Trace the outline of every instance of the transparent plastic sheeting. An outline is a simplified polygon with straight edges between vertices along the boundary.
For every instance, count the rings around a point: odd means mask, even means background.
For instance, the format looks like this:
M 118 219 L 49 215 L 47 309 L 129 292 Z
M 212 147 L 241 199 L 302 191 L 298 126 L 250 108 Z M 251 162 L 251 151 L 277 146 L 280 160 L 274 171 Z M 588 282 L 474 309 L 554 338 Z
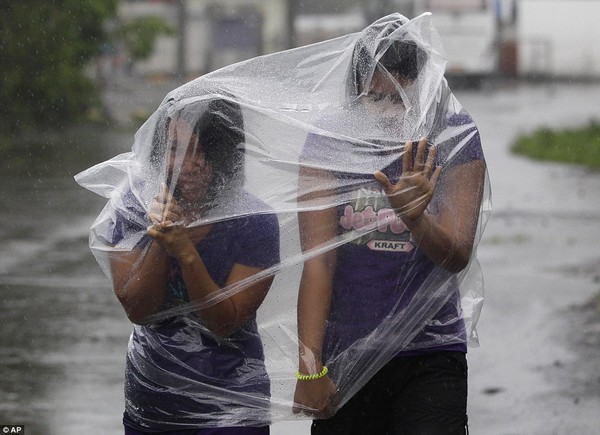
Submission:
M 76 175 L 77 183 L 109 200 L 91 228 L 90 247 L 135 326 L 127 353 L 126 410 L 134 426 L 157 429 L 242 425 L 255 426 L 282 420 L 312 418 L 309 407 L 300 404 L 301 413 L 292 412 L 301 343 L 298 326 L 309 321 L 297 316 L 303 264 L 336 252 L 334 288 L 327 324 L 311 326 L 327 330 L 321 349 L 308 347 L 303 356 L 320 353 L 338 392 L 340 407 L 386 363 L 402 352 L 415 352 L 446 346 L 477 345 L 475 326 L 483 301 L 482 276 L 474 254 L 491 207 L 486 170 L 469 180 L 468 165 L 484 165 L 476 124 L 452 94 L 443 76 L 446 62 L 442 45 L 429 13 L 410 20 L 396 13 L 378 20 L 363 31 L 324 42 L 237 63 L 201 77 L 171 91 L 134 137 L 133 149 Z M 455 234 L 455 240 L 474 239 L 468 265 L 453 271 L 443 260 L 430 260 L 401 218 L 424 203 L 429 219 L 455 221 L 470 219 L 469 234 Z M 388 194 L 373 174 L 382 170 L 393 184 L 402 179 L 405 151 L 413 150 L 408 162 L 425 161 L 435 145 L 435 166 L 442 167 L 431 199 L 425 195 L 393 208 Z M 320 216 L 332 210 L 338 226 L 332 230 Z M 426 137 L 427 147 L 419 158 L 417 141 Z M 196 270 L 189 265 L 197 251 L 201 260 Z M 478 193 L 468 201 L 459 198 L 474 190 Z M 321 294 L 321 306 L 328 306 L 328 293 Z M 310 239 L 316 234 L 330 234 L 326 240 Z M 465 219 L 463 209 L 474 209 Z

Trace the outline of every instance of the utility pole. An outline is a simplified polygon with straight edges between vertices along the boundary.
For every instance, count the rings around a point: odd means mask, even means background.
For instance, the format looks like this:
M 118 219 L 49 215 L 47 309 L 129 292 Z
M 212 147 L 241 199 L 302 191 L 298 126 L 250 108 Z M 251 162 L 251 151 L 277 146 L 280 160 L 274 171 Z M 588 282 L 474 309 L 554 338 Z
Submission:
M 298 9 L 297 4 L 298 0 L 287 0 L 287 48 L 289 49 L 294 48 L 296 43 L 295 38 L 295 19 L 297 15 Z
M 187 11 L 186 4 L 187 0 L 177 0 L 177 57 L 176 74 L 183 83 L 187 73 L 186 57 L 187 47 Z

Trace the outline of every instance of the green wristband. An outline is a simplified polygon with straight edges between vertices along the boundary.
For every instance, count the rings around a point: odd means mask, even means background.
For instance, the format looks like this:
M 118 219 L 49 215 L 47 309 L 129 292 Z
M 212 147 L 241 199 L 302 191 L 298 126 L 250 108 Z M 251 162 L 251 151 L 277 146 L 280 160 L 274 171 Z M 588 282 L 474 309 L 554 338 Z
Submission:
M 297 379 L 302 381 L 319 379 L 327 375 L 328 371 L 328 367 L 324 365 L 320 373 L 312 374 L 309 375 L 303 374 L 298 371 L 297 371 L 295 375 Z

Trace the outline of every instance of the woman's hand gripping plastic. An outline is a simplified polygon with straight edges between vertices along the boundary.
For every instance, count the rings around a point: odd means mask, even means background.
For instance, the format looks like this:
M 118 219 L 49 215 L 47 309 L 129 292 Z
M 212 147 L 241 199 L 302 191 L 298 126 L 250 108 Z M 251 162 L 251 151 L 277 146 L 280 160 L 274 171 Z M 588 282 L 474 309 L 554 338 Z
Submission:
M 178 203 L 176 199 L 169 191 L 167 187 L 163 185 L 162 190 L 154 199 L 149 208 L 148 217 L 153 224 L 147 230 L 149 236 L 160 243 L 166 250 L 169 255 L 181 261 L 185 261 L 186 257 L 194 257 L 196 254 L 194 243 L 202 239 L 210 231 L 210 226 L 208 225 L 190 229 L 186 227 L 187 219 L 185 211 Z
M 404 148 L 402 175 L 396 184 L 392 183 L 386 175 L 380 171 L 374 173 L 375 178 L 385 191 L 392 207 L 403 220 L 414 220 L 420 217 L 426 209 L 432 197 L 442 171 L 440 166 L 434 167 L 436 148 L 428 145 L 426 138 L 422 138 L 417 145 L 416 155 L 412 152 L 415 145 L 412 141 L 407 141 Z

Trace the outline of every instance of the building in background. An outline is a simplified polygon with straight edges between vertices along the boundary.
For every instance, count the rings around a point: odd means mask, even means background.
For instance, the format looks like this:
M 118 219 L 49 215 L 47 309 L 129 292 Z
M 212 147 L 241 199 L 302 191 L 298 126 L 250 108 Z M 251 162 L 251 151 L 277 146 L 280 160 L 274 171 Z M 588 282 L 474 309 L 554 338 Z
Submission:
M 521 76 L 538 77 L 592 79 L 600 79 L 600 27 L 598 23 L 600 16 L 600 0 L 518 0 L 516 25 L 518 50 L 518 71 Z
M 121 1 L 119 8 L 119 16 L 121 20 L 133 19 L 145 15 L 155 15 L 163 17 L 176 31 L 174 36 L 160 36 L 157 41 L 155 53 L 150 58 L 135 65 L 136 73 L 144 75 L 177 74 L 183 77 L 196 76 L 219 68 L 226 65 L 264 54 L 282 50 L 288 47 L 287 30 L 288 15 L 287 0 L 142 0 L 135 1 Z
M 479 84 L 488 78 L 513 77 L 600 79 L 600 27 L 596 22 L 600 14 L 600 0 L 321 0 L 321 13 L 316 13 L 299 0 L 121 0 L 119 14 L 123 21 L 144 15 L 158 15 L 164 18 L 177 30 L 176 35 L 159 37 L 155 52 L 150 58 L 135 65 L 135 72 L 146 75 L 175 74 L 188 78 L 252 57 L 320 41 L 360 30 L 377 18 L 393 12 L 399 12 L 411 18 L 429 10 L 433 15 L 433 21 L 441 37 L 448 61 L 447 74 L 450 79 Z
M 440 35 L 447 59 L 446 75 L 450 81 L 460 82 L 473 86 L 479 85 L 484 79 L 494 76 L 498 71 L 500 61 L 499 56 L 499 49 L 502 43 L 500 33 L 500 22 L 498 15 L 497 2 L 486 0 L 414 0 L 414 15 L 432 11 L 434 25 Z
M 414 16 L 426 11 L 433 12 L 433 22 L 441 36 L 448 60 L 447 70 L 448 76 L 476 82 L 489 77 L 551 79 L 599 80 L 600 75 L 600 27 L 597 23 L 600 13 L 600 0 L 412 0 L 410 6 Z M 407 9 L 407 0 L 392 0 L 392 7 Z
M 415 14 L 428 10 L 433 12 L 434 22 L 447 52 L 449 76 L 479 74 L 482 78 L 489 74 L 493 77 L 512 77 L 542 79 L 600 80 L 600 27 L 597 22 L 600 17 L 600 0 L 415 0 Z

